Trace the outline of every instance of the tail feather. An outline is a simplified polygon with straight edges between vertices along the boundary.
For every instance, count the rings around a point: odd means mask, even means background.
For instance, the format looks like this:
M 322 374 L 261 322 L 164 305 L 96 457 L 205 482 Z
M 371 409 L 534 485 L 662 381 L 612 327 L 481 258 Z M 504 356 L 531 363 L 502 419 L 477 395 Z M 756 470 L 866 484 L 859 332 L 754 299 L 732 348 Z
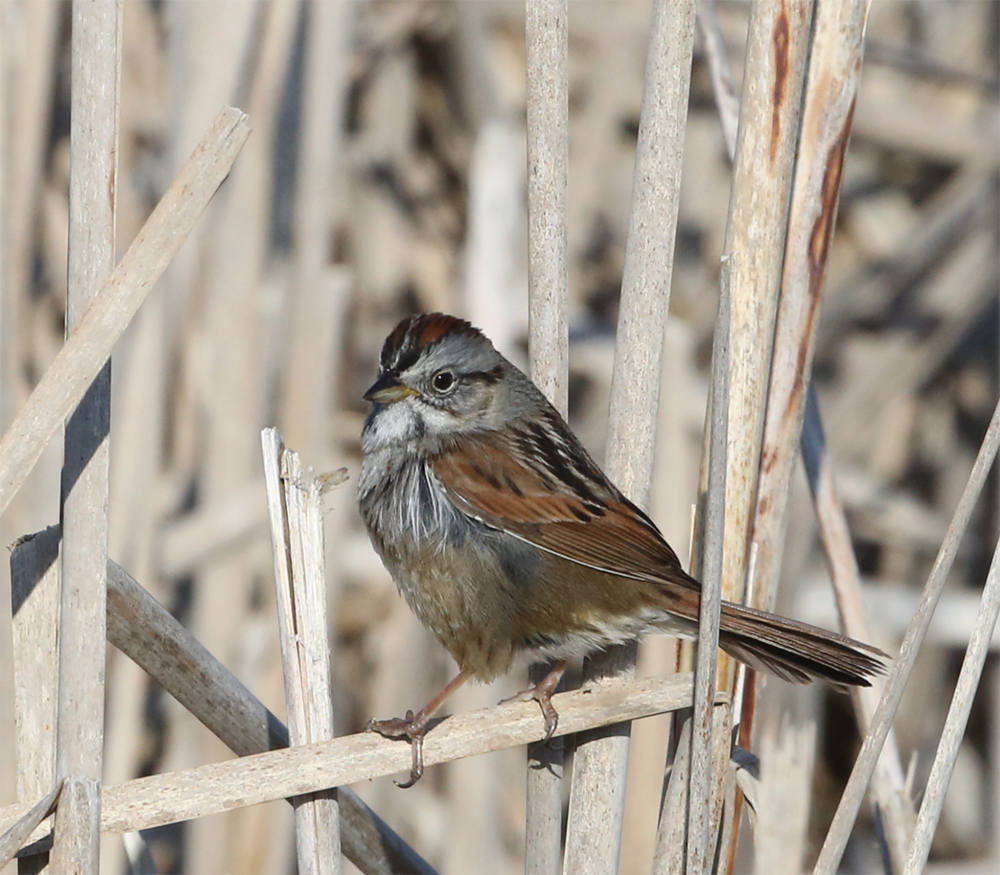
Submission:
M 800 622 L 751 608 L 723 602 L 720 629 L 720 646 L 729 654 L 753 668 L 776 675 L 792 683 L 807 683 L 818 678 L 838 686 L 870 686 L 872 677 L 884 674 L 888 656 L 878 649 L 844 636 Z

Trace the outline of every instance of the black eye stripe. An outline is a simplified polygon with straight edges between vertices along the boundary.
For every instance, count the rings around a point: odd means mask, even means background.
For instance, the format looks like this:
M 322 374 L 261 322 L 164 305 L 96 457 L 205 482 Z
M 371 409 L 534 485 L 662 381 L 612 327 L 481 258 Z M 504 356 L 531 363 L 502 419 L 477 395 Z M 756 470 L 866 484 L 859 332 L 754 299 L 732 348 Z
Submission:
M 470 379 L 474 379 L 489 385 L 494 385 L 502 378 L 503 372 L 502 366 L 498 365 L 487 371 L 474 372 L 468 375 Z

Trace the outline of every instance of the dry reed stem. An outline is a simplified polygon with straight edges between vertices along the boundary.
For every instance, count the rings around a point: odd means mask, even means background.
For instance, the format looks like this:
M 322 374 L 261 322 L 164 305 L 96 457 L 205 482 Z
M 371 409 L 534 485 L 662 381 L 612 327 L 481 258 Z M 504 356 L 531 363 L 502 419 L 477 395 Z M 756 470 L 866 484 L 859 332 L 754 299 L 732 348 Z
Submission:
M 775 336 L 753 537 L 760 547 L 752 605 L 772 611 L 776 600 L 787 521 L 787 510 L 791 480 L 798 452 L 809 384 L 827 255 L 836 219 L 843 162 L 850 134 L 852 112 L 860 74 L 866 2 L 818 2 L 802 114 L 782 278 L 782 291 Z
M 651 871 L 656 875 L 679 875 L 684 872 L 688 835 L 687 823 L 683 813 L 687 810 L 688 780 L 673 780 L 669 773 L 678 769 L 685 777 L 690 771 L 689 759 L 691 750 L 690 737 L 692 722 L 689 718 L 682 722 L 679 730 L 676 758 L 668 770 L 663 803 L 661 807 L 653 862 Z M 712 710 L 713 738 L 717 741 L 713 752 L 715 768 L 723 768 L 729 756 L 728 733 L 724 730 L 732 718 L 728 701 L 717 701 Z
M 731 266 L 730 382 L 725 537 L 727 547 L 723 556 L 723 599 L 740 602 L 743 597 L 764 425 L 768 383 L 796 152 L 797 138 L 813 11 L 813 0 L 801 0 L 788 4 L 755 3 L 751 10 L 739 128 L 724 252 L 733 259 Z M 720 657 L 720 682 L 725 686 L 732 684 L 733 660 Z
M 815 13 L 802 107 L 781 283 L 781 293 L 770 376 L 752 539 L 760 547 L 751 603 L 758 608 L 773 610 L 776 602 L 787 523 L 787 508 L 806 404 L 827 257 L 839 203 L 841 179 L 860 73 L 867 2 L 818 1 Z M 756 676 L 750 673 L 742 706 L 740 744 L 750 745 L 760 684 Z M 733 860 L 738 828 L 733 831 L 734 845 L 726 851 Z M 739 802 L 732 817 L 739 818 Z
M 660 810 L 651 875 L 683 875 L 685 862 L 687 826 L 686 815 L 689 780 L 674 780 L 674 773 L 679 772 L 685 776 L 690 773 L 691 735 L 692 723 L 689 712 L 682 712 L 675 721 L 674 728 L 677 740 L 675 754 L 672 762 L 668 762 L 664 779 L 664 792 Z
M 921 803 L 903 875 L 919 875 L 925 868 L 936 828 L 942 812 L 947 791 L 955 766 L 989 648 L 992 634 L 1000 614 L 1000 544 L 998 544 L 988 573 L 974 627 L 968 646 Z
M 656 454 L 649 511 L 667 541 L 673 545 L 681 562 L 686 565 L 690 548 L 694 466 L 697 462 L 692 439 L 691 399 L 698 385 L 694 360 L 694 335 L 689 322 L 669 318 L 665 330 L 656 440 Z M 642 721 L 632 727 L 621 855 L 619 872 L 650 872 L 655 852 L 668 750 L 673 724 L 681 718 L 666 715 Z M 645 636 L 640 646 L 636 672 L 639 677 L 666 676 L 678 670 L 679 639 L 658 634 Z
M 139 779 L 104 788 L 102 830 L 116 833 L 137 830 L 300 795 L 409 770 L 411 755 L 409 746 L 366 732 L 338 739 L 255 755 Z M 560 715 L 559 736 L 691 706 L 692 677 L 688 674 L 662 679 L 631 681 L 610 680 L 578 690 L 557 694 L 552 701 Z M 436 724 L 425 740 L 424 759 L 428 766 L 529 743 L 540 738 L 543 730 L 535 702 L 520 702 L 451 717 Z M 5 830 L 35 804 L 33 800 L 0 808 L 0 830 Z
M 816 752 L 818 699 L 823 694 L 813 686 L 787 704 L 789 708 L 761 727 L 757 741 L 760 757 L 760 773 L 753 804 L 756 815 L 753 825 L 753 870 L 756 875 L 801 872 L 807 845 Z M 722 847 L 722 854 L 730 854 L 737 843 L 734 835 Z M 737 809 L 727 812 L 726 822 L 737 826 L 741 822 L 736 815 Z
M 568 393 L 568 328 L 566 302 L 568 279 L 566 220 L 568 165 L 568 39 L 567 0 L 529 0 L 526 6 L 528 203 L 529 366 L 531 378 L 559 410 L 566 412 Z
M 56 769 L 67 790 L 56 813 L 51 867 L 58 872 L 90 872 L 99 869 L 100 783 L 102 779 L 105 711 L 105 644 L 109 447 L 111 411 L 111 365 L 108 359 L 101 368 L 65 425 L 64 458 L 61 487 L 63 538 L 56 743 Z M 72 6 L 68 281 L 65 332 L 71 336 L 114 267 L 118 164 L 123 0 L 76 1 Z
M 682 3 L 655 2 L 646 62 L 613 369 L 606 471 L 619 488 L 642 508 L 648 506 L 653 465 L 659 394 L 655 390 L 661 373 L 664 327 L 668 314 L 693 45 L 695 2 Z M 603 872 L 616 870 L 619 861 L 629 749 L 629 726 L 623 725 L 596 732 L 578 740 L 574 761 L 564 868 L 568 872 Z M 585 661 L 585 677 L 632 677 L 635 667 L 636 645 L 613 648 Z
M 254 695 L 183 626 L 121 567 L 112 561 L 108 564 L 107 640 L 139 666 L 239 757 L 288 747 L 288 729 Z M 348 788 L 343 786 L 339 791 L 342 836 L 346 856 L 365 873 L 432 872 L 430 866 Z M 21 609 L 41 613 L 33 601 L 50 589 L 49 601 L 56 599 L 53 584 L 58 582 L 59 527 L 51 527 L 18 543 L 12 555 L 12 568 L 23 599 Z M 20 798 L 37 798 L 44 788 L 26 784 Z M 45 773 L 41 762 L 38 773 Z
M 121 568 L 112 562 L 109 568 L 109 641 L 132 659 L 235 753 L 242 756 L 288 747 L 288 729 L 186 629 Z M 365 873 L 430 872 L 431 867 L 347 787 L 339 789 L 342 840 L 346 856 Z
M 810 385 L 801 439 L 801 451 L 834 589 L 838 611 L 844 633 L 858 640 L 871 641 L 863 604 L 860 575 L 846 518 L 835 487 L 832 460 L 827 449 L 814 386 Z M 871 782 L 873 800 L 879 811 L 890 857 L 895 862 L 894 871 L 900 871 L 909 845 L 914 819 L 913 805 L 906 792 L 904 773 L 894 730 L 891 725 Z M 862 736 L 868 731 L 884 687 L 882 679 L 874 679 L 871 688 L 852 688 L 852 699 Z
M 261 436 L 272 540 L 279 628 L 290 741 L 294 745 L 329 740 L 334 736 L 329 646 L 327 639 L 326 588 L 320 486 L 312 472 L 303 469 L 297 453 L 286 449 L 276 428 L 263 429 Z M 312 875 L 341 872 L 339 821 L 336 790 L 332 790 L 292 800 L 295 812 L 298 871 Z
M 53 539 L 46 533 L 17 541 L 12 547 L 10 561 L 12 622 L 12 648 L 14 675 L 14 706 L 15 744 L 17 759 L 17 799 L 37 798 L 55 784 L 55 765 L 58 681 L 58 641 L 60 602 L 60 568 L 48 558 L 59 549 L 58 535 Z M 19 866 L 27 871 L 43 872 L 48 862 L 47 852 L 25 860 Z
M 657 385 L 661 371 L 664 328 L 669 307 L 694 34 L 695 2 L 668 3 L 661 0 L 654 4 L 637 143 L 616 344 L 609 425 L 607 470 L 620 489 L 640 506 L 648 506 L 649 500 L 659 394 L 649 388 Z
M 44 797 L 40 800 L 4 833 L 0 835 L 0 869 L 3 869 L 42 821 L 50 815 L 55 809 L 64 783 L 61 781 Z
M 814 388 L 810 381 L 804 423 L 801 433 L 801 448 L 833 583 L 844 633 L 867 642 L 870 638 L 861 604 L 860 579 L 844 511 L 837 496 Z M 891 729 L 874 776 L 873 792 L 880 808 L 892 856 L 901 865 L 913 819 L 912 807 L 903 790 L 903 772 L 894 733 Z M 974 205 L 982 201 L 982 183 L 971 187 L 968 176 L 963 176 L 949 187 L 945 206 L 933 213 L 924 231 L 915 235 L 920 238 L 920 247 L 911 251 L 910 243 L 904 244 L 910 257 L 900 258 L 901 266 L 940 250 L 940 238 L 947 235 L 957 222 L 974 214 Z M 699 7 L 699 20 L 703 25 L 717 104 L 727 145 L 734 133 L 739 105 L 728 99 L 726 88 L 728 62 L 717 21 L 703 12 L 714 9 L 712 3 Z M 876 681 L 873 687 L 852 689 L 862 734 L 866 732 L 881 693 L 881 681 Z M 783 370 L 778 363 L 790 348 L 779 341 L 787 329 L 788 317 L 782 308 L 778 321 L 778 346 L 774 370 Z M 810 357 L 815 345 L 816 311 L 800 309 L 799 317 L 806 317 L 805 326 L 810 328 L 808 352 Z M 801 225 L 801 217 L 796 218 L 800 198 L 797 187 L 793 199 L 789 236 Z M 767 444 L 781 446 L 771 439 L 766 425 L 764 457 L 768 456 Z M 757 543 L 768 543 L 767 538 L 755 537 Z M 810 113 L 807 106 L 804 127 L 808 122 Z M 786 276 L 792 266 L 786 263 Z M 855 38 L 861 42 L 855 27 Z M 758 497 L 758 519 L 761 501 Z
M 664 776 L 664 799 L 658 834 L 658 845 L 675 849 L 658 855 L 656 872 L 684 872 L 688 854 L 695 853 L 701 860 L 708 852 L 714 825 L 709 806 L 712 784 L 710 751 L 714 717 L 706 707 L 707 698 L 716 683 L 721 600 L 726 481 L 729 396 L 732 255 L 726 252 L 721 265 L 718 313 L 713 339 L 711 378 L 703 439 L 699 491 L 704 503 L 694 522 L 691 569 L 702 581 L 695 687 L 695 710 L 683 713 L 681 727 L 674 730 L 678 753 L 674 763 Z M 713 0 L 698 4 L 698 23 L 704 41 L 717 108 L 730 163 L 735 162 L 740 108 Z M 690 737 L 692 720 L 698 723 L 696 738 Z M 691 833 L 696 835 L 697 846 L 688 844 Z M 678 665 L 686 657 L 678 648 Z
M 1000 441 L 1000 404 L 993 415 L 965 489 L 957 507 L 926 584 L 917 609 L 904 637 L 898 657 L 891 670 L 880 702 L 867 733 L 814 868 L 814 875 L 832 875 L 838 867 L 881 751 L 936 605 L 956 555 L 961 538 L 968 526 L 975 503 L 993 463 Z
M 730 257 L 724 260 L 720 272 L 719 307 L 712 354 L 711 421 L 702 549 L 702 592 L 699 610 L 699 629 L 696 661 L 694 709 L 691 715 L 691 750 L 686 759 L 675 765 L 669 780 L 687 785 L 683 810 L 674 810 L 669 821 L 684 825 L 686 855 L 681 868 L 673 871 L 704 872 L 708 864 L 711 837 L 714 827 L 712 812 L 712 731 L 718 727 L 720 737 L 728 737 L 728 726 L 715 727 L 716 717 L 710 706 L 716 684 L 723 578 L 726 485 L 728 474 L 728 446 L 731 338 L 732 277 L 734 266 Z
M 569 373 L 567 199 L 569 153 L 568 16 L 568 0 L 528 0 L 525 9 L 525 28 L 527 91 L 528 283 L 529 373 L 532 380 L 563 415 L 568 416 Z M 563 748 L 547 744 L 529 746 L 526 797 L 525 872 L 548 873 L 558 872 L 562 838 L 562 796 Z M 542 664 L 531 666 L 529 683 L 541 682 L 550 667 Z
M 0 512 L 6 508 L 58 427 L 72 411 L 106 361 L 114 345 L 169 262 L 189 234 L 214 193 L 228 173 L 250 131 L 246 115 L 236 108 L 223 109 L 93 302 L 0 441 Z
M 764 413 L 798 129 L 812 15 L 812 0 L 802 0 L 792 4 L 755 3 L 751 8 L 739 126 L 724 253 L 729 260 L 731 293 L 729 338 L 727 422 L 724 541 L 721 562 L 722 599 L 742 602 L 764 424 Z M 700 730 L 693 733 L 692 767 L 700 769 L 689 795 L 690 811 L 706 818 L 688 843 L 687 871 L 700 874 L 708 866 L 712 851 L 707 847 L 716 807 L 709 809 L 710 797 L 722 805 L 722 788 L 710 794 L 708 722 L 703 712 Z M 730 690 L 735 680 L 735 662 L 724 654 L 719 656 L 716 683 Z M 713 637 L 711 617 L 702 615 L 702 632 L 709 647 Z M 701 654 L 706 666 L 713 655 Z
M 55 739 L 58 680 L 58 636 L 60 603 L 59 570 L 46 555 L 50 551 L 30 542 L 40 537 L 49 538 L 45 533 L 16 541 L 11 550 L 10 565 L 13 623 L 14 712 L 17 759 L 17 795 L 19 799 L 36 798 L 55 783 Z M 58 550 L 58 537 L 52 542 L 51 551 Z
M 164 513 L 164 502 L 159 500 L 161 468 L 166 448 L 169 367 L 164 318 L 167 294 L 155 294 L 143 305 L 116 351 L 114 418 L 114 440 L 109 477 L 109 534 L 108 551 L 139 578 L 163 585 L 154 570 L 157 566 L 157 538 Z M 145 724 L 147 680 L 141 669 L 114 650 L 108 651 L 105 740 L 104 780 L 109 783 L 123 782 L 140 772 L 145 754 Z M 134 833 L 123 840 L 113 836 L 102 840 L 101 856 L 107 872 L 126 872 L 126 859 L 150 853 L 144 840 Z M 125 40 L 128 45 L 129 16 L 145 8 L 133 3 L 126 14 Z M 120 203 L 118 236 L 121 240 L 123 217 Z
M 705 706 L 717 674 L 717 655 L 721 606 L 721 583 L 726 489 L 730 337 L 731 323 L 731 255 L 724 255 L 720 270 L 718 314 L 713 339 L 711 379 L 703 436 L 699 491 L 704 503 L 694 522 L 690 569 L 702 582 L 695 688 L 695 711 L 683 712 L 673 730 L 675 759 L 665 773 L 663 799 L 658 827 L 653 873 L 684 872 L 689 837 L 693 831 L 700 846 L 699 856 L 706 855 L 712 827 L 708 804 L 711 791 L 710 754 L 712 724 L 718 720 Z M 735 161 L 740 106 L 713 2 L 698 3 L 697 15 L 707 52 L 712 82 L 729 159 Z M 692 805 L 689 785 L 693 780 L 699 802 Z M 692 740 L 691 732 L 696 710 L 698 727 L 697 740 Z M 685 658 L 678 648 L 678 666 Z

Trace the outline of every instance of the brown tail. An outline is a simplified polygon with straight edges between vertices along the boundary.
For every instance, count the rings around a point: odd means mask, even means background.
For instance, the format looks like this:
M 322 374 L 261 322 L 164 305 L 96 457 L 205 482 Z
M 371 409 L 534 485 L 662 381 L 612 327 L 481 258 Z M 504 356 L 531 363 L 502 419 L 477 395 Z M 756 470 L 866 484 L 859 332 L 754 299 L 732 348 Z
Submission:
M 871 678 L 885 673 L 888 656 L 878 649 L 850 638 L 800 622 L 751 608 L 723 601 L 721 614 L 720 645 L 723 650 L 752 668 L 776 675 L 792 683 L 807 683 L 819 678 L 838 686 L 870 686 Z

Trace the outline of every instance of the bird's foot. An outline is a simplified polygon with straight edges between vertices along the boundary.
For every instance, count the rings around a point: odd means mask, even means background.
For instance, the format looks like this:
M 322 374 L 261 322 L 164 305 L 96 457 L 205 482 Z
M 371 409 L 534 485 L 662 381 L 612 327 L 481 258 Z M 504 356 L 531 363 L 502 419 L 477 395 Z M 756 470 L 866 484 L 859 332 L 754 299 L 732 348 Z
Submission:
M 542 743 L 547 743 L 553 736 L 558 726 L 559 716 L 551 701 L 552 696 L 555 692 L 562 678 L 566 668 L 566 662 L 560 662 L 540 681 L 532 687 L 518 693 L 507 699 L 503 700 L 502 704 L 514 701 L 538 701 L 544 719 L 545 733 Z
M 382 720 L 370 720 L 366 728 L 390 739 L 406 739 L 410 742 L 412 751 L 412 762 L 409 780 L 401 783 L 394 781 L 398 787 L 403 789 L 411 787 L 422 777 L 424 769 L 423 758 L 423 740 L 427 732 L 427 726 L 428 718 L 424 716 L 423 712 L 415 716 L 412 710 L 408 710 L 404 718 L 393 718 Z
M 446 685 L 444 689 L 415 715 L 410 709 L 403 718 L 393 718 L 385 720 L 370 720 L 366 728 L 390 739 L 406 739 L 410 742 L 412 750 L 412 767 L 409 781 L 403 783 L 395 782 L 401 788 L 412 787 L 423 775 L 423 740 L 427 732 L 428 723 L 447 698 L 470 677 L 464 669 Z

